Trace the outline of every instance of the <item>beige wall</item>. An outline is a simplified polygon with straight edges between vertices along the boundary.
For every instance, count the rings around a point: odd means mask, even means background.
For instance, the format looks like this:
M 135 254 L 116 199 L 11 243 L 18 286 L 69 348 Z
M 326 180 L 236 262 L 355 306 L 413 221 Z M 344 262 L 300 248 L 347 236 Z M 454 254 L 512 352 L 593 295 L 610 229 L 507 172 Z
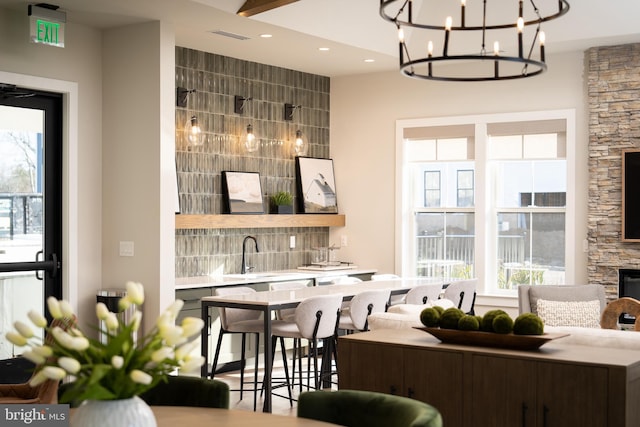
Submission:
M 575 226 L 576 241 L 573 255 L 576 261 L 575 283 L 586 283 L 586 255 L 583 251 L 582 241 L 586 238 L 587 222 L 587 191 L 588 171 L 587 164 L 588 126 L 584 77 L 583 52 L 548 57 L 549 71 L 541 76 L 510 82 L 458 83 L 421 81 L 402 76 L 399 72 L 392 72 L 333 78 L 331 82 L 331 155 L 334 160 L 340 211 L 347 214 L 346 227 L 332 230 L 331 241 L 339 242 L 341 234 L 348 237 L 348 247 L 340 249 L 340 258 L 353 261 L 359 266 L 374 267 L 381 272 L 393 272 L 395 252 L 394 217 L 395 203 L 395 123 L 398 119 L 421 118 L 562 109 L 576 109 L 577 184 L 568 183 L 575 186 L 577 204 L 575 221 L 569 221 L 569 226 Z
M 144 330 L 150 330 L 160 312 L 174 300 L 175 272 L 174 256 L 175 240 L 175 139 L 174 116 L 175 94 L 174 84 L 175 68 L 174 37 L 172 28 L 159 22 L 152 22 L 113 29 L 105 32 L 103 48 L 104 73 L 103 86 L 104 90 L 103 141 L 102 159 L 103 165 L 103 287 L 121 287 L 129 280 L 139 281 L 145 286 L 146 296 L 144 315 Z M 120 241 L 134 242 L 134 256 L 119 256 Z

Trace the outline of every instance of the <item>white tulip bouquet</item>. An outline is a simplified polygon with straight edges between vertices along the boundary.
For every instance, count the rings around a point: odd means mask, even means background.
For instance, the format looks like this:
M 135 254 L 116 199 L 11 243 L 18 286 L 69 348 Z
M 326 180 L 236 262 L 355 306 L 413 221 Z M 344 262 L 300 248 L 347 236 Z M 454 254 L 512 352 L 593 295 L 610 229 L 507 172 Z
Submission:
M 15 330 L 6 334 L 7 339 L 15 345 L 30 347 L 22 355 L 36 364 L 35 372 L 30 381 L 31 386 L 36 386 L 47 380 L 60 380 L 68 376 L 76 378 L 60 398 L 62 403 L 87 400 L 114 400 L 134 397 L 153 387 L 175 369 L 187 372 L 199 368 L 204 362 L 204 357 L 191 355 L 198 344 L 193 338 L 199 334 L 204 324 L 201 318 L 187 317 L 178 326 L 174 323 L 184 301 L 177 300 L 160 315 L 153 329 L 136 343 L 134 335 L 139 329 L 142 318 L 142 312 L 137 309 L 129 322 L 125 324 L 101 302 L 96 305 L 96 316 L 107 326 L 104 330 L 97 328 L 101 334 L 107 335 L 106 343 L 87 337 L 76 326 L 74 312 L 67 301 L 51 297 L 46 301 L 52 317 L 72 326 L 65 330 L 59 326 L 49 327 L 45 318 L 36 311 L 29 312 L 28 317 L 36 327 L 44 329 L 50 337 L 43 343 L 29 324 L 18 321 L 14 323 Z M 127 295 L 119 300 L 119 310 L 125 310 L 133 304 L 139 307 L 144 301 L 144 288 L 140 283 L 127 282 Z

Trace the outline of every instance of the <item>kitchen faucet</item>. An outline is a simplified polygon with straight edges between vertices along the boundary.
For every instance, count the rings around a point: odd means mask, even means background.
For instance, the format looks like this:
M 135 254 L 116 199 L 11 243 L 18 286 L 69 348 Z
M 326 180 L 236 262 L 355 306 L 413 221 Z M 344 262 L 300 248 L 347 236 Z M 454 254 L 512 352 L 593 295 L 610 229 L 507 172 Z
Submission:
M 246 236 L 243 241 L 242 250 L 242 259 L 241 274 L 246 274 L 247 270 L 250 270 L 254 267 L 247 267 L 246 258 L 246 244 L 247 240 L 253 240 L 255 247 L 256 252 L 259 252 L 259 250 L 256 238 L 253 236 Z

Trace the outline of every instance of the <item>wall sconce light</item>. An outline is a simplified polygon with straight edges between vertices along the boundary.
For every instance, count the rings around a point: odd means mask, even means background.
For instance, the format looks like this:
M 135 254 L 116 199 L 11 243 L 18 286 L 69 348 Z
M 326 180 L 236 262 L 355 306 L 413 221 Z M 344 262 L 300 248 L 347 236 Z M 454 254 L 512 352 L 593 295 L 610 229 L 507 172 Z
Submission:
M 296 137 L 293 144 L 292 150 L 294 156 L 306 156 L 308 148 L 308 143 L 306 138 L 301 130 L 296 130 Z
M 249 124 L 246 129 L 246 133 L 243 139 L 245 147 L 248 152 L 254 152 L 258 150 L 260 145 L 258 140 L 253 132 L 253 128 L 251 124 Z
M 249 101 L 253 99 L 250 97 L 246 98 L 241 96 L 236 95 L 235 97 L 234 95 L 234 113 L 238 114 L 242 114 L 247 101 Z
M 190 90 L 182 87 L 177 87 L 176 90 L 176 105 L 179 107 L 185 108 L 187 105 L 187 98 L 190 93 L 192 93 L 196 92 L 195 88 Z
M 285 121 L 289 121 L 293 120 L 293 115 L 296 110 L 302 107 L 301 105 L 296 105 L 288 103 L 284 103 L 284 119 Z
M 198 122 L 197 118 L 194 114 L 187 123 L 186 127 L 187 137 L 188 142 L 190 146 L 199 146 L 203 144 L 202 132 Z

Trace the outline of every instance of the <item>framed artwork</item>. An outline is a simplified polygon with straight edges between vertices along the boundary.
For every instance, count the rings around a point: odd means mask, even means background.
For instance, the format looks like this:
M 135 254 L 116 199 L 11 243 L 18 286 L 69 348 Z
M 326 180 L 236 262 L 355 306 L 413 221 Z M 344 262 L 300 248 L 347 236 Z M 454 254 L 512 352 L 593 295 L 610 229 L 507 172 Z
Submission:
M 327 159 L 304 157 L 296 157 L 297 193 L 298 207 L 298 211 L 302 213 L 338 213 L 335 179 L 332 159 Z
M 261 185 L 260 182 L 260 177 L 258 172 L 245 172 L 223 171 L 222 176 L 223 212 L 230 214 L 260 214 L 264 213 Z

